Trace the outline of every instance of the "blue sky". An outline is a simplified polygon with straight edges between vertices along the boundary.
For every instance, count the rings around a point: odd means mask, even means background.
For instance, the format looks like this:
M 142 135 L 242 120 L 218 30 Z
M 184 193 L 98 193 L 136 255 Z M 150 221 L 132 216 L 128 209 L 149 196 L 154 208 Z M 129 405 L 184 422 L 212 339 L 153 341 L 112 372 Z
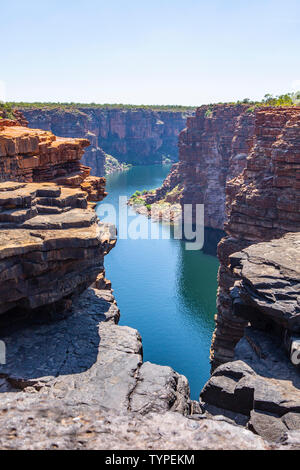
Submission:
M 300 0 L 120 0 L 15 0 L 6 2 L 2 0 L 0 8 L 1 30 L 0 99 L 30 101 L 65 101 L 111 103 L 199 105 L 205 103 L 236 100 L 245 98 L 258 99 L 268 92 L 278 94 L 300 87 Z

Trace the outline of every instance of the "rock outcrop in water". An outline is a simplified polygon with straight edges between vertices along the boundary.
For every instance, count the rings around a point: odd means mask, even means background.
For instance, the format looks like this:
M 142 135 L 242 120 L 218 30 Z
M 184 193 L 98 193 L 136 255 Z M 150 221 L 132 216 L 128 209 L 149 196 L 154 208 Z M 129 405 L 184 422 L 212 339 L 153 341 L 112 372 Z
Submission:
M 81 168 L 79 161 L 87 141 L 57 138 L 50 132 L 28 129 L 13 122 L 3 120 L 0 133 L 2 179 L 17 179 L 0 183 L 0 306 L 1 366 L 0 370 L 1 414 L 9 411 L 12 421 L 20 419 L 20 409 L 28 407 L 32 413 L 38 413 L 41 402 L 58 406 L 74 414 L 80 408 L 85 415 L 103 409 L 125 413 L 132 412 L 142 415 L 154 412 L 176 411 L 182 414 L 190 414 L 192 405 L 187 379 L 169 368 L 143 362 L 141 338 L 136 330 L 118 325 L 120 313 L 111 291 L 110 283 L 105 280 L 104 257 L 116 243 L 113 227 L 99 222 L 92 206 L 88 201 L 90 194 L 85 190 L 88 183 L 78 175 L 78 189 L 57 185 L 59 174 L 67 185 L 71 176 L 73 182 L 75 169 Z M 37 427 L 30 438 L 32 447 L 42 447 L 40 430 L 37 419 Z M 1 447 L 9 448 L 10 424 L 3 433 Z M 28 432 L 25 422 L 21 423 L 17 433 L 23 439 Z M 100 178 L 103 198 L 105 180 Z M 66 163 L 70 163 L 71 175 L 67 173 Z M 46 182 L 24 182 L 29 180 Z
M 91 167 L 93 176 L 103 176 L 105 172 L 105 159 L 107 154 L 117 158 L 121 162 L 136 164 L 146 164 L 161 163 L 164 158 L 169 158 L 175 162 L 178 157 L 177 141 L 179 132 L 185 127 L 187 115 L 191 115 L 193 111 L 161 111 L 139 108 L 134 109 L 123 107 L 112 109 L 82 105 L 78 107 L 69 109 L 65 107 L 48 109 L 26 108 L 22 110 L 31 127 L 35 127 L 50 131 L 59 136 L 76 137 L 82 137 L 87 139 L 92 143 L 85 153 L 83 163 Z

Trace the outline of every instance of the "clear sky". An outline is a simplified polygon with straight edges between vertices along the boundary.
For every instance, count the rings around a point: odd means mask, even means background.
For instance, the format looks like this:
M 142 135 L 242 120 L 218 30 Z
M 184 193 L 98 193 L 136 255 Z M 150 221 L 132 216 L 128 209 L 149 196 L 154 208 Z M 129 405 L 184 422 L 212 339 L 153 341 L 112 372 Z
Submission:
M 300 0 L 54 0 L 0 0 L 1 38 L 0 82 L 0 99 L 23 101 L 63 101 L 110 103 L 199 105 L 205 103 L 236 100 L 245 98 L 260 99 L 267 93 L 279 94 L 300 87 Z

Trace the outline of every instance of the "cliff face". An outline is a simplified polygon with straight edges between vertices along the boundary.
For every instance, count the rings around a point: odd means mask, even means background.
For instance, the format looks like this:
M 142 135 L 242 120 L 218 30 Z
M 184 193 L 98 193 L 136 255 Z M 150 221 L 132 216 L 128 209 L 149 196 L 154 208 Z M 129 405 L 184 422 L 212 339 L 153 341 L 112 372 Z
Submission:
M 202 409 L 209 415 L 221 414 L 247 427 L 269 441 L 280 441 L 288 431 L 292 431 L 295 438 L 300 439 L 300 307 L 298 302 L 300 281 L 300 254 L 299 250 L 300 232 L 286 234 L 280 238 L 265 242 L 255 243 L 228 257 L 227 271 L 220 270 L 219 310 L 217 321 L 223 313 L 222 321 L 218 321 L 213 351 L 214 367 L 220 359 L 230 361 L 214 369 L 213 374 L 201 393 Z M 225 311 L 225 283 L 229 281 L 229 275 L 232 282 Z M 238 324 L 241 329 L 242 337 L 234 348 L 233 342 Z M 234 354 L 229 359 L 230 345 Z M 226 246 L 226 239 L 222 246 Z
M 240 176 L 228 184 L 227 194 L 228 198 L 227 205 L 229 219 L 225 227 L 227 233 L 237 238 L 252 241 L 268 240 L 281 235 L 289 231 L 300 231 L 300 190 L 299 151 L 300 143 L 299 139 L 300 127 L 300 108 L 274 109 L 270 110 L 266 108 L 256 112 L 255 121 L 255 136 L 253 146 L 248 158 L 245 172 Z
M 56 138 L 52 133 L 24 127 L 13 121 L 1 120 L 0 141 L 2 171 L 0 189 L 0 377 L 1 406 L 8 407 L 13 420 L 22 418 L 19 407 L 29 407 L 34 414 L 44 404 L 49 411 L 53 402 L 68 412 L 94 415 L 102 406 L 108 416 L 114 413 L 123 413 L 128 423 L 133 419 L 127 413 L 136 413 L 141 416 L 151 412 L 162 413 L 173 410 L 186 415 L 192 410 L 187 379 L 169 368 L 143 362 L 141 338 L 136 330 L 118 325 L 120 313 L 112 294 L 110 283 L 104 279 L 104 257 L 116 243 L 112 227 L 100 222 L 88 200 L 91 196 L 90 188 L 97 188 L 97 181 L 104 197 L 104 178 L 93 178 L 93 187 L 87 169 L 79 163 L 83 148 L 89 143 L 84 140 Z M 44 448 L 39 426 L 26 443 L 27 447 Z M 25 422 L 20 422 L 17 433 L 24 440 L 28 432 Z M 9 448 L 9 434 L 5 432 L 0 447 Z M 50 420 L 47 426 L 49 431 L 56 421 Z M 67 447 L 63 437 L 58 447 Z M 73 442 L 73 448 L 81 444 Z
M 91 285 L 103 269 L 104 256 L 116 242 L 111 238 L 107 227 L 98 225 L 97 218 L 88 200 L 102 200 L 105 196 L 105 179 L 88 176 L 90 169 L 79 162 L 89 142 L 83 139 L 58 138 L 50 132 L 24 127 L 26 123 L 21 115 L 17 115 L 17 121 L 0 119 L 0 200 L 1 276 L 0 285 L 1 297 L 0 314 L 29 313 L 39 309 L 62 310 L 69 304 L 71 297 Z
M 217 326 L 213 343 L 212 361 L 216 364 L 232 359 L 235 344 L 243 335 L 245 323 L 232 315 L 232 303 L 229 291 L 235 282 L 231 271 L 228 267 L 230 255 L 256 242 L 267 241 L 281 236 L 287 232 L 300 232 L 299 203 L 300 199 L 299 178 L 299 154 L 300 142 L 299 138 L 300 108 L 267 109 L 256 111 L 253 146 L 246 162 L 246 168 L 242 174 L 228 183 L 227 192 L 227 203 L 228 221 L 225 225 L 225 229 L 230 236 L 221 241 L 218 252 L 221 263 L 219 279 Z
M 187 119 L 187 128 L 180 134 L 179 143 L 180 160 L 184 183 L 184 189 L 181 204 L 205 204 L 205 226 L 218 229 L 223 229 L 225 217 L 225 192 L 226 182 L 238 174 L 244 168 L 247 154 L 253 133 L 253 114 L 248 111 L 249 107 L 245 106 L 217 105 L 211 107 L 204 106 L 198 109 L 195 117 Z
M 105 179 L 90 177 L 90 168 L 82 164 L 81 160 L 84 153 L 84 148 L 89 147 L 89 141 L 85 139 L 74 139 L 57 137 L 49 131 L 45 131 L 38 129 L 30 129 L 13 121 L 5 120 L 0 120 L 0 181 L 41 182 L 46 182 L 50 181 L 54 183 L 72 187 L 78 187 L 88 192 L 91 200 L 98 201 L 104 198 Z
M 114 244 L 105 225 L 98 225 L 95 212 L 89 208 L 85 192 L 73 189 L 63 188 L 53 184 L 27 184 L 7 182 L 0 184 L 0 237 L 1 241 L 0 256 L 0 299 L 1 297 L 0 314 L 12 311 L 19 312 L 30 312 L 40 308 L 63 309 L 74 293 L 78 294 L 92 284 L 103 267 L 104 256 Z
M 92 168 L 92 174 L 98 176 L 104 176 L 105 153 L 112 155 L 122 162 L 137 164 L 144 164 L 161 163 L 163 158 L 167 157 L 174 161 L 178 158 L 177 138 L 179 133 L 185 126 L 188 113 L 171 111 L 158 111 L 146 109 L 109 109 L 94 107 L 81 107 L 75 110 L 68 110 L 63 108 L 47 109 L 24 109 L 23 112 L 31 127 L 36 127 L 50 131 L 60 136 L 88 138 L 92 146 L 86 151 L 83 162 Z
M 218 412 L 239 420 L 266 439 L 273 441 L 280 439 L 287 429 L 292 430 L 299 439 L 300 421 L 300 384 L 299 380 L 300 348 L 300 310 L 299 306 L 300 262 L 299 248 L 300 238 L 300 196 L 299 175 L 300 153 L 300 108 L 267 108 L 256 111 L 253 145 L 246 162 L 246 170 L 227 184 L 227 206 L 228 220 L 225 225 L 228 236 L 221 241 L 218 248 L 220 263 L 216 323 L 211 352 L 211 356 L 214 373 L 201 394 L 204 409 L 214 414 Z M 216 406 L 224 409 L 216 411 Z

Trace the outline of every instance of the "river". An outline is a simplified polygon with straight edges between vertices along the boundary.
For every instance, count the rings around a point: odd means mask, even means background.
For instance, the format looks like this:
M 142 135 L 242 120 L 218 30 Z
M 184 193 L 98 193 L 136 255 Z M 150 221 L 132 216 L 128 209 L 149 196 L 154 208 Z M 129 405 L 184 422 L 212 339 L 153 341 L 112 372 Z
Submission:
M 105 263 L 106 269 L 106 277 L 111 280 L 117 302 L 121 312 L 120 324 L 130 326 L 139 331 L 143 339 L 144 361 L 170 366 L 187 377 L 190 383 L 192 399 L 198 399 L 199 393 L 210 375 L 209 352 L 214 324 L 214 316 L 216 309 L 217 272 L 219 264 L 217 258 L 199 251 L 186 251 L 184 242 L 171 237 L 170 239 L 137 239 L 118 239 L 116 247 L 107 255 Z M 127 206 L 118 207 L 119 196 L 130 196 L 137 190 L 152 189 L 160 186 L 170 168 L 170 166 L 134 166 L 128 171 L 115 173 L 107 177 L 107 186 L 108 196 L 96 209 L 100 214 L 100 206 L 107 203 L 113 204 L 122 220 L 126 216 Z M 160 223 L 160 229 L 165 233 L 170 229 Z M 105 220 L 113 221 L 111 216 Z M 135 217 L 129 217 L 129 223 Z M 149 221 L 150 228 L 154 222 Z

